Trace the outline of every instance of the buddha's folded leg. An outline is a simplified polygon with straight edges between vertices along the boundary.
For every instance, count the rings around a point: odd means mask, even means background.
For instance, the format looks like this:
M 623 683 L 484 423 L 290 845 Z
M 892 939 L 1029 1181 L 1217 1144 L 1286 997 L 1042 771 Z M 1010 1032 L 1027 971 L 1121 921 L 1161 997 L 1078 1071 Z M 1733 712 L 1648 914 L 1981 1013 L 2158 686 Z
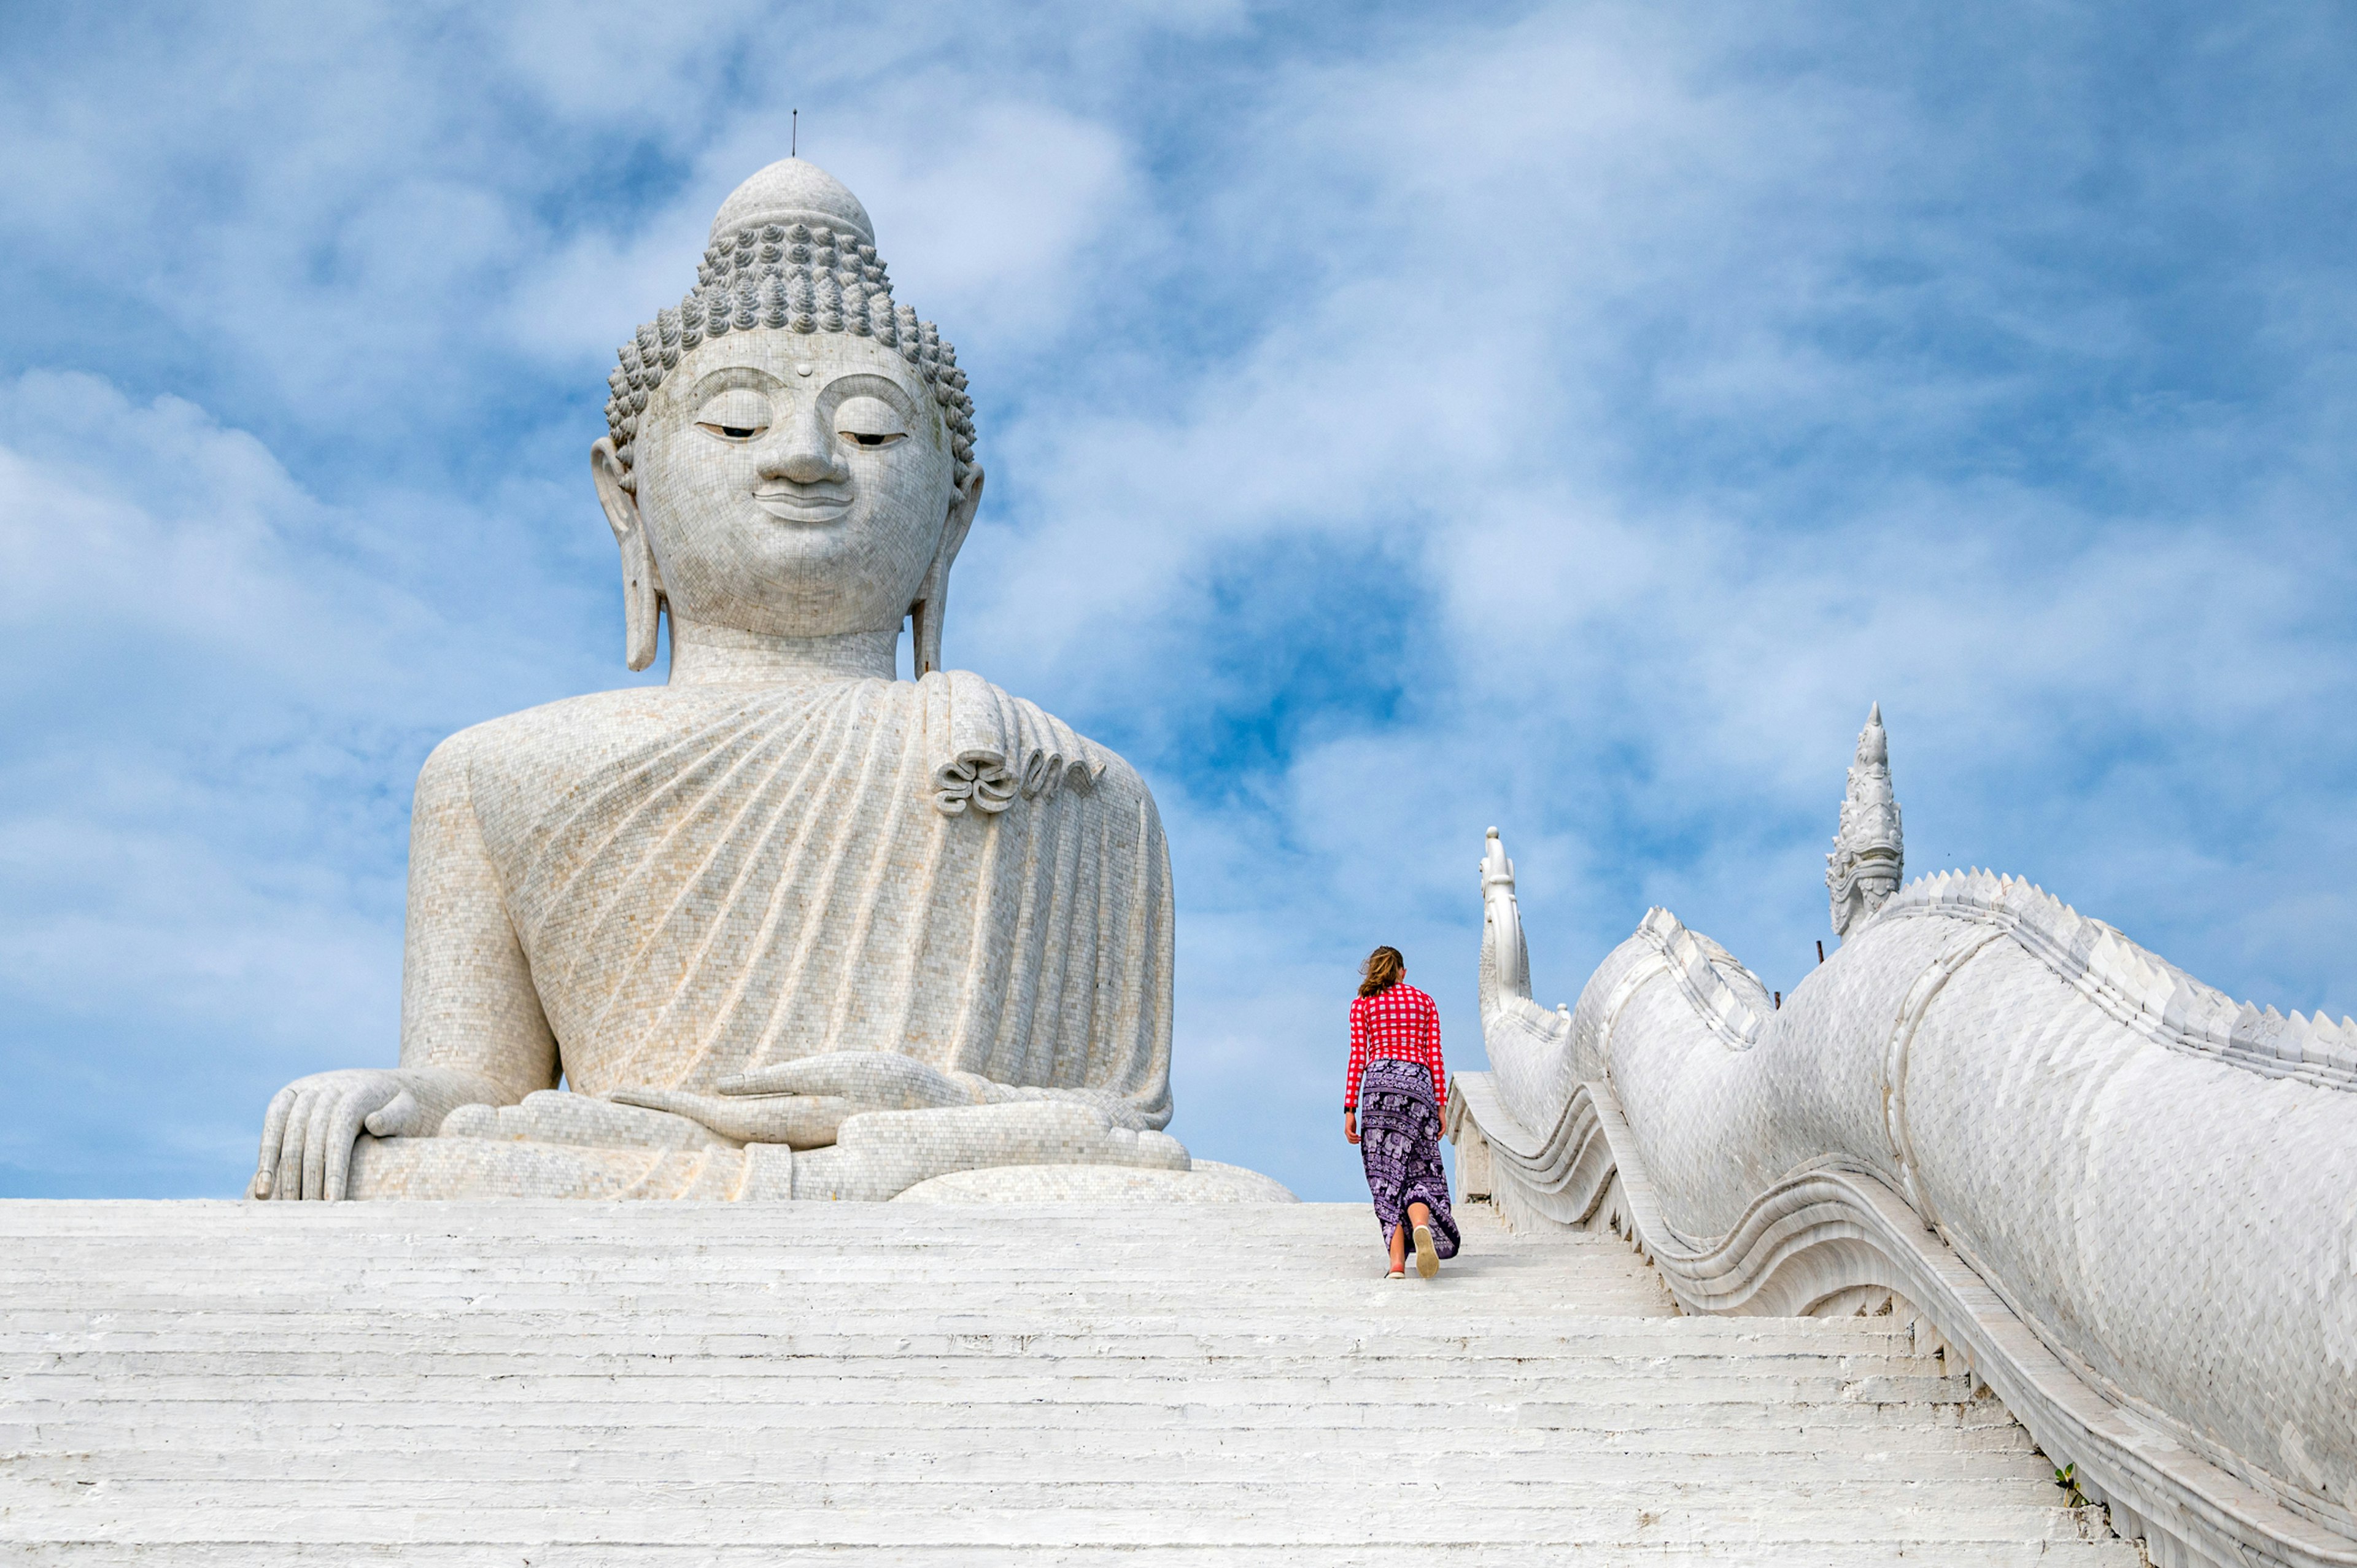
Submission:
M 515 1106 L 463 1105 L 448 1113 L 435 1138 L 363 1139 L 356 1145 L 352 1194 L 355 1197 L 464 1198 L 544 1197 L 623 1199 L 786 1197 L 791 1189 L 791 1156 L 780 1149 L 748 1157 L 738 1144 L 683 1117 L 560 1090 L 530 1093 Z
M 1019 1101 L 930 1110 L 878 1112 L 854 1116 L 843 1122 L 835 1146 L 796 1155 L 792 1195 L 798 1199 L 888 1200 L 919 1183 L 955 1171 L 1034 1165 L 1117 1166 L 1186 1172 L 1192 1163 L 1180 1142 L 1157 1131 L 1139 1132 L 1117 1126 L 1102 1108 L 1065 1101 Z
M 468 1106 L 451 1112 L 439 1137 L 381 1139 L 363 1135 L 355 1145 L 350 1192 L 358 1198 L 806 1199 L 885 1201 L 924 1181 L 953 1172 L 1029 1165 L 1096 1166 L 1185 1173 L 1191 1165 L 1183 1144 L 1161 1133 L 1123 1128 L 1097 1106 L 1060 1101 L 1029 1101 L 866 1113 L 845 1120 L 835 1145 L 796 1155 L 783 1144 L 735 1144 L 673 1114 L 548 1091 L 512 1107 Z
M 691 1153 L 657 1148 L 582 1148 L 565 1144 L 522 1144 L 513 1139 L 377 1139 L 362 1135 L 351 1147 L 351 1197 L 730 1197 L 745 1175 L 745 1154 L 736 1148 L 709 1148 Z

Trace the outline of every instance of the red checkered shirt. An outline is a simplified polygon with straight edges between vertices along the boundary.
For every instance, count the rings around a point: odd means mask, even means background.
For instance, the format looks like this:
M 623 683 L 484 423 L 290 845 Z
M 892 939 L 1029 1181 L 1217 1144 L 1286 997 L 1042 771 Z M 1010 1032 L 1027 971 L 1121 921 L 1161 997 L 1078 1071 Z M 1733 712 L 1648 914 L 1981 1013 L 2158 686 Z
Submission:
M 1434 1082 L 1437 1105 L 1446 1109 L 1447 1079 L 1442 1056 L 1440 1026 L 1437 1007 L 1429 995 L 1402 981 L 1377 993 L 1354 999 L 1351 1008 L 1351 1055 L 1346 1088 L 1345 1110 L 1356 1110 L 1362 1074 L 1370 1059 L 1390 1058 L 1426 1066 Z

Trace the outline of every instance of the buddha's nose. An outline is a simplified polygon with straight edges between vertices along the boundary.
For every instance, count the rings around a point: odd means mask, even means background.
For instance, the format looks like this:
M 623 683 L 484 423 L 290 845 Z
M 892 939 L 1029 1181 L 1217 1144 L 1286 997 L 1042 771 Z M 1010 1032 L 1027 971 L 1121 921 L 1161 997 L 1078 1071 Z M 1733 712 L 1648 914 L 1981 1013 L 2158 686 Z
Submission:
M 816 420 L 791 422 L 770 445 L 762 466 L 764 473 L 801 484 L 847 481 L 850 473 L 836 453 L 830 433 Z

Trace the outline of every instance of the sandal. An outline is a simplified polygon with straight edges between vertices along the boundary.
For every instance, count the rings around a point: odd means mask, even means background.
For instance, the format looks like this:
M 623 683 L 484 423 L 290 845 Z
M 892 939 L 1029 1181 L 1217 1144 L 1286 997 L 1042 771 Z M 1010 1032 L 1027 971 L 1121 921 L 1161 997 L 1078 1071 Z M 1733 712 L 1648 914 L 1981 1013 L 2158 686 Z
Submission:
M 1422 1278 L 1429 1280 L 1437 1275 L 1439 1266 L 1439 1261 L 1429 1227 L 1424 1224 L 1414 1227 L 1413 1235 L 1418 1273 Z
M 1390 1270 L 1386 1277 L 1391 1280 L 1398 1280 L 1405 1278 L 1404 1269 L 1394 1269 Z

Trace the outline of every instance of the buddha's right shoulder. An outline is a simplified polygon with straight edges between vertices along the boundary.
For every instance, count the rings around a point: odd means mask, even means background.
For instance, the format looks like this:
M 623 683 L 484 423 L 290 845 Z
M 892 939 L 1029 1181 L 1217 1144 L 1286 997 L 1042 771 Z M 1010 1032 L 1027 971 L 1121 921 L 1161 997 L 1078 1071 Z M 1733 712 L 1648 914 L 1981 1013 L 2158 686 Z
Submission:
M 681 716 L 677 694 L 664 686 L 626 688 L 573 696 L 479 723 L 449 736 L 433 749 L 421 770 L 419 792 L 466 788 L 487 768 L 497 774 L 542 771 L 548 766 L 631 742 L 675 725 Z

